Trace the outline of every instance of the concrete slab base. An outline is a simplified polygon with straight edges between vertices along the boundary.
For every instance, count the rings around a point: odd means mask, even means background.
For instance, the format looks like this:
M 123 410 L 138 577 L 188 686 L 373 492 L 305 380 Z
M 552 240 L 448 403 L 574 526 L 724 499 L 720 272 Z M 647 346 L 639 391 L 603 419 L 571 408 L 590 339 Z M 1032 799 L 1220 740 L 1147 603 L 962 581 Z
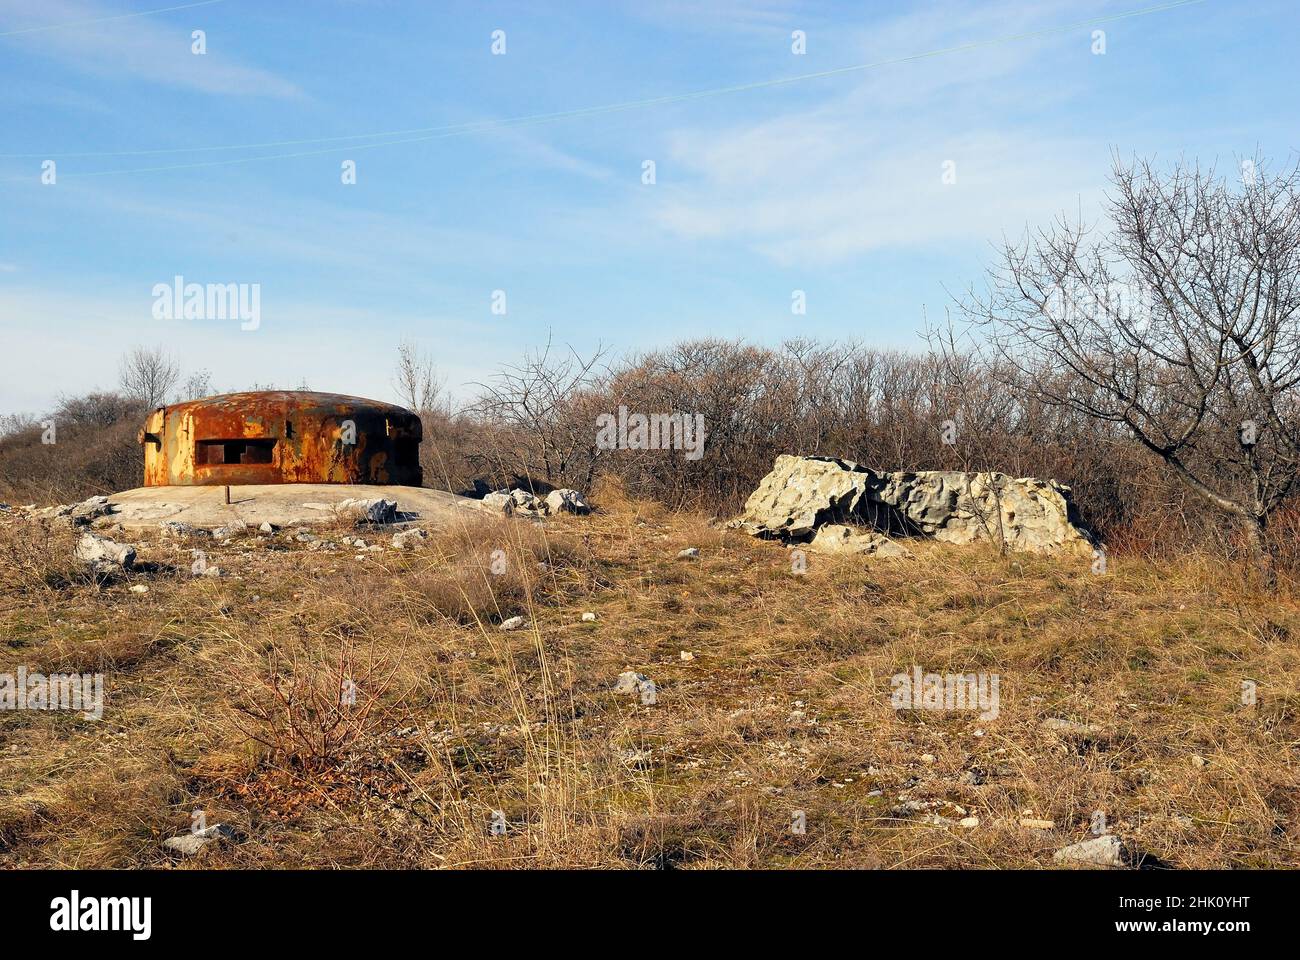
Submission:
M 229 506 L 225 502 L 225 486 L 176 486 L 135 488 L 108 497 L 113 513 L 103 520 L 128 530 L 156 529 L 161 521 L 173 520 L 208 529 L 225 525 L 239 519 L 256 528 L 266 521 L 279 528 L 334 521 L 334 506 L 345 499 L 395 499 L 399 514 L 409 515 L 404 519 L 437 526 L 462 519 L 493 514 L 479 501 L 432 489 L 406 486 L 333 484 L 231 485 Z

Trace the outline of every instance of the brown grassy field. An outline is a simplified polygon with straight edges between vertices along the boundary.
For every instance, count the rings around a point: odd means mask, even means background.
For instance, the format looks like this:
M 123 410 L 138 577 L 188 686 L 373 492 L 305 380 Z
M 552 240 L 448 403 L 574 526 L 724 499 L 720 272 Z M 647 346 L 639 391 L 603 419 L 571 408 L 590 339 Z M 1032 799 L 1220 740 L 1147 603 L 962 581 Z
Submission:
M 70 559 L 70 531 L 0 519 L 0 671 L 104 672 L 104 719 L 30 710 L 0 714 L 0 867 L 389 867 L 972 868 L 1051 867 L 1053 851 L 1087 837 L 1096 811 L 1124 839 L 1171 868 L 1300 866 L 1299 609 L 1292 588 L 1265 595 L 1203 557 L 1156 565 L 1120 554 L 1098 575 L 1084 558 L 1000 557 L 993 549 L 917 544 L 909 561 L 809 556 L 801 576 L 784 548 L 605 490 L 595 516 L 534 523 L 501 520 L 436 535 L 415 551 L 312 550 L 282 534 L 269 541 L 251 532 L 225 545 L 133 538 L 155 571 L 97 584 Z M 937 673 L 995 672 L 1000 678 L 999 716 L 894 710 L 889 677 L 917 665 Z M 193 810 L 238 832 L 192 859 L 177 859 L 160 841 L 188 831 Z M 620 671 L 643 672 L 658 685 L 655 704 L 612 689 Z M 190 549 L 201 545 L 223 577 L 191 577 Z M 1042 729 L 1048 717 L 1089 725 L 1075 733 Z M 355 682 L 356 705 L 337 706 L 344 680 Z M 495 624 L 519 613 L 530 626 L 504 633 Z M 1257 703 L 1243 704 L 1242 680 L 1257 683 Z M 806 833 L 791 830 L 793 811 L 805 812 Z M 503 836 L 491 832 L 494 810 L 508 825 Z M 1023 827 L 1021 819 L 1053 821 L 1050 830 Z M 494 550 L 505 551 L 505 573 L 494 573 Z M 677 559 L 686 546 L 699 547 L 699 560 Z

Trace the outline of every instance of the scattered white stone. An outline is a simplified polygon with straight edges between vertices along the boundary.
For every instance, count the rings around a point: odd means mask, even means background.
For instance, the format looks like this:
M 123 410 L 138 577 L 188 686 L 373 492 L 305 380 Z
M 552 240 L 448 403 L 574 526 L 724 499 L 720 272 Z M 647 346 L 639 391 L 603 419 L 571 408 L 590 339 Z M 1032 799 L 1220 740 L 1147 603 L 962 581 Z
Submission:
M 566 488 L 554 490 L 546 496 L 544 503 L 547 514 L 555 515 L 564 512 L 579 515 L 589 514 L 591 509 L 589 505 L 578 491 Z
M 129 588 L 130 592 L 141 594 L 146 594 L 149 590 L 148 586 L 143 584 L 136 584 Z
M 212 840 L 197 834 L 185 834 L 163 840 L 162 846 L 166 849 L 185 857 L 192 857 L 198 855 Z
M 1191 758 L 1192 764 L 1199 769 L 1205 768 L 1208 764 L 1208 759 L 1198 755 L 1193 755 Z
M 639 693 L 648 688 L 654 689 L 653 681 L 644 675 L 634 671 L 625 671 L 619 675 L 614 688 L 614 693 Z
M 528 491 L 519 489 L 490 492 L 482 498 L 482 504 L 493 510 L 498 510 L 507 515 L 521 513 L 533 519 L 539 519 L 547 513 L 546 502 Z
M 499 629 L 503 631 L 514 631 L 524 626 L 526 622 L 524 617 L 520 616 L 514 616 L 505 620 L 499 625 Z
M 484 496 L 481 502 L 486 506 L 492 509 L 500 511 L 507 515 L 513 514 L 514 508 L 514 502 L 508 492 L 500 491 L 495 491 Z
M 972 829 L 976 828 L 980 825 L 980 821 L 978 817 L 969 816 L 964 818 L 959 821 L 959 826 L 966 829 Z
M 275 528 L 269 521 L 265 521 L 259 526 L 259 530 L 263 533 L 271 534 L 275 532 Z
M 394 534 L 392 538 L 392 546 L 397 549 L 404 549 L 418 545 L 419 542 L 428 539 L 428 534 L 425 530 L 417 528 L 402 531 Z
M 1054 821 L 1028 818 L 1023 818 L 1019 820 L 1020 826 L 1027 829 L 1046 830 L 1051 830 L 1055 828 Z
M 1052 717 L 1044 719 L 1040 724 L 1040 729 L 1050 732 L 1069 735 L 1096 735 L 1101 733 L 1101 728 L 1094 725 L 1080 723 L 1065 719 Z
M 360 522 L 375 524 L 391 524 L 397 520 L 397 501 L 383 498 L 369 499 L 355 499 L 351 498 L 342 501 L 335 505 L 335 512 L 340 516 L 353 518 Z
M 87 532 L 82 535 L 74 551 L 76 558 L 89 564 L 96 572 L 105 573 L 133 568 L 137 553 L 133 546 L 118 543 L 109 539 Z
M 192 525 L 181 521 L 167 520 L 159 522 L 159 527 L 165 537 L 182 537 L 201 536 L 205 534 L 205 531 L 200 530 Z
M 215 539 L 224 540 L 243 532 L 247 529 L 248 524 L 241 519 L 236 519 L 212 531 L 212 535 Z
M 583 622 L 594 622 L 598 620 L 597 615 L 593 612 L 588 611 L 583 613 L 581 618 Z
M 71 507 L 68 514 L 74 523 L 81 525 L 88 524 L 94 519 L 111 513 L 111 507 L 106 496 L 93 496 Z
M 694 559 L 699 558 L 700 554 L 699 548 L 695 547 L 690 547 L 680 551 L 677 555 L 678 559 Z
M 928 814 L 921 819 L 921 822 L 927 823 L 931 825 L 947 827 L 957 825 L 953 819 L 935 814 Z
M 932 754 L 927 753 L 921 755 L 920 759 L 923 763 L 928 764 L 932 764 L 936 762 L 936 757 Z
M 868 528 L 857 528 L 842 524 L 828 524 L 819 528 L 809 546 L 815 550 L 831 553 L 863 554 L 885 558 L 900 558 L 913 556 L 911 551 L 882 534 Z
M 1128 857 L 1122 841 L 1114 835 L 1104 835 L 1065 847 L 1055 852 L 1053 858 L 1055 862 L 1114 868 L 1128 866 Z
M 684 651 L 680 651 L 680 661 L 693 661 L 695 658 L 695 654 L 690 651 L 682 650 Z
M 235 833 L 231 828 L 223 824 L 218 824 L 206 828 L 200 831 L 195 831 L 166 839 L 162 844 L 163 848 L 185 857 L 195 856 L 202 852 L 211 842 L 232 839 Z

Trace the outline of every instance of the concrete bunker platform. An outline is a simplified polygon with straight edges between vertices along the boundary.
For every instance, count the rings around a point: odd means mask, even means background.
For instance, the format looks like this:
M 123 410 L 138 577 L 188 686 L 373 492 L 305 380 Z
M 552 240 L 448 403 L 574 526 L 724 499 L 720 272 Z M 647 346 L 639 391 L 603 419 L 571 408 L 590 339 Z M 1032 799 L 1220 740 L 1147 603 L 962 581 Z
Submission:
M 229 486 L 231 504 L 225 504 L 225 486 L 170 486 L 140 487 L 108 496 L 112 514 L 101 519 L 126 530 L 157 529 L 161 521 L 179 521 L 201 528 L 215 528 L 240 520 L 255 528 L 266 521 L 279 528 L 335 521 L 334 506 L 344 500 L 386 499 L 395 501 L 403 521 L 438 527 L 501 514 L 486 507 L 479 501 L 428 488 L 393 485 L 357 484 L 250 484 Z

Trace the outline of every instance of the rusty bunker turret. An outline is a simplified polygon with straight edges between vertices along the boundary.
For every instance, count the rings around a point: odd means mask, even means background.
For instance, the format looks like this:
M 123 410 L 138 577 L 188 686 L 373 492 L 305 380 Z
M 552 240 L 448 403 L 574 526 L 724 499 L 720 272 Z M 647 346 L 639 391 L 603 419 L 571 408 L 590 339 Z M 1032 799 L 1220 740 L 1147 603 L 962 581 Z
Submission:
M 304 391 L 261 391 L 228 394 L 159 407 L 150 413 L 138 438 L 144 449 L 144 486 L 182 486 L 308 483 L 422 485 L 419 456 L 422 428 L 419 416 L 399 406 L 350 396 Z

